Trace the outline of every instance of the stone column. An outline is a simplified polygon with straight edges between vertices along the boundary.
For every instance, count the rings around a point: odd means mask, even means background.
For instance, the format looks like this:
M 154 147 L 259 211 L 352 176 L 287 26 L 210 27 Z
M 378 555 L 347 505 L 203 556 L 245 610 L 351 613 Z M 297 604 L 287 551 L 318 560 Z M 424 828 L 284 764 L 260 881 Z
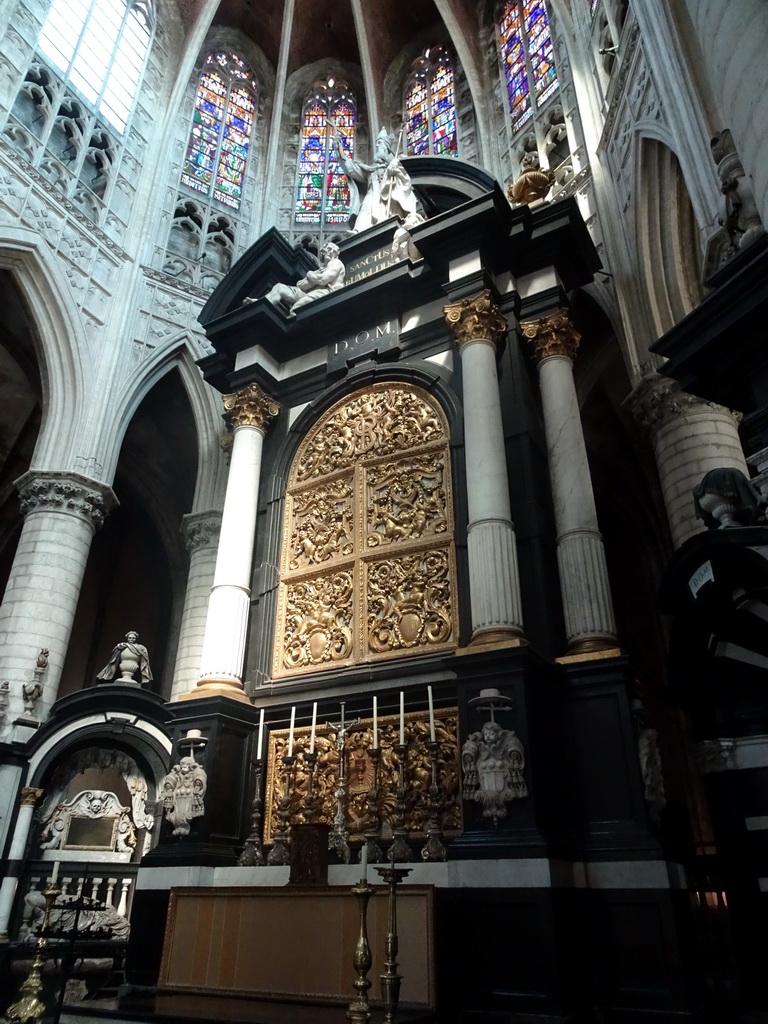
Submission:
M 472 631 L 472 643 L 489 643 L 523 637 L 523 621 L 515 534 L 511 516 L 508 478 L 496 363 L 497 342 L 506 332 L 507 324 L 487 289 L 474 297 L 444 306 L 445 317 L 453 332 L 462 359 L 468 525 L 467 533 Z
M 674 546 L 678 547 L 691 536 L 705 529 L 704 524 L 695 517 L 693 490 L 709 470 L 717 468 L 735 468 L 750 477 L 738 433 L 739 415 L 721 406 L 701 399 L 682 391 L 676 381 L 654 373 L 642 380 L 627 399 L 627 404 L 636 420 L 652 440 L 665 504 Z
M 558 566 L 569 655 L 617 648 L 616 628 L 602 538 L 598 526 L 592 485 L 573 374 L 573 363 L 580 339 L 566 311 L 562 310 L 549 316 L 520 323 L 523 336 L 527 339 L 538 369 L 557 537 Z
M 230 468 L 222 518 L 212 589 L 209 600 L 203 640 L 199 680 L 195 688 L 179 699 L 199 698 L 220 695 L 248 702 L 241 683 L 250 604 L 250 588 L 263 440 L 269 423 L 279 412 L 280 405 L 266 394 L 254 382 L 238 393 L 224 396 L 224 405 L 233 426 L 233 439 Z
M 25 520 L 0 613 L 0 678 L 11 681 L 11 699 L 17 706 L 10 709 L 8 717 L 11 721 L 22 709 L 20 694 L 22 684 L 32 679 L 38 653 L 43 647 L 49 651 L 47 668 L 42 680 L 43 692 L 36 706 L 36 717 L 43 720 L 56 697 L 92 539 L 96 530 L 101 527 L 109 511 L 119 503 L 110 487 L 74 473 L 30 471 L 16 481 Z
M 184 515 L 182 528 L 185 544 L 190 558 L 184 606 L 180 629 L 175 671 L 170 699 L 174 700 L 187 691 L 196 683 L 200 668 L 208 602 L 213 582 L 222 517 L 222 513 L 218 509 Z
M 43 789 L 23 788 L 20 794 L 20 805 L 9 853 L 5 876 L 0 884 L 0 942 L 8 942 L 8 928 L 19 878 L 22 873 L 27 842 L 35 807 L 43 795 Z

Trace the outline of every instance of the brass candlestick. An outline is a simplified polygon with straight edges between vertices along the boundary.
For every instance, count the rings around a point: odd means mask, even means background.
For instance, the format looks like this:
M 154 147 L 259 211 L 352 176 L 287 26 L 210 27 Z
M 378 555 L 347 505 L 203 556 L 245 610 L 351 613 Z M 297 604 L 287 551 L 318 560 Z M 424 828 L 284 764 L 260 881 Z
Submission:
M 296 755 L 284 755 L 282 760 L 285 777 L 283 795 L 280 801 L 278 810 L 279 824 L 274 836 L 273 846 L 267 858 L 267 864 L 271 866 L 284 866 L 290 863 L 289 851 L 291 806 L 293 791 L 293 770 L 296 760 Z
M 444 844 L 440 820 L 440 812 L 441 800 L 437 777 L 437 756 L 439 745 L 435 740 L 427 741 L 427 746 L 430 753 L 431 769 L 431 783 L 428 793 L 429 820 L 426 841 L 421 851 L 421 856 L 424 861 L 444 861 L 447 857 L 447 852 Z
M 372 864 L 384 862 L 385 858 L 381 847 L 378 841 L 380 828 L 378 807 L 379 797 L 378 783 L 380 755 L 380 749 L 371 747 L 368 752 L 373 768 L 373 779 L 371 788 L 368 793 L 366 804 L 367 816 L 367 827 L 365 833 L 365 842 L 368 854 L 368 862 Z
M 264 764 L 264 758 L 253 761 L 255 780 L 255 789 L 252 807 L 251 830 L 238 861 L 239 866 L 264 866 L 265 862 L 262 844 L 261 827 L 263 803 L 262 784 Z
M 393 865 L 392 867 L 377 867 L 376 870 L 389 887 L 388 912 L 388 926 L 385 950 L 385 972 L 380 976 L 382 996 L 385 1011 L 384 1024 L 395 1024 L 402 978 L 397 972 L 398 941 L 396 907 L 396 895 L 397 885 L 411 872 L 410 868 L 397 868 Z
M 7 1009 L 5 1019 L 8 1024 L 30 1024 L 41 1021 L 45 1014 L 45 1006 L 40 997 L 43 987 L 42 974 L 46 958 L 45 954 L 49 944 L 46 932 L 51 912 L 56 899 L 62 891 L 59 885 L 51 881 L 42 892 L 45 899 L 45 909 L 39 935 L 36 942 L 35 954 L 29 974 L 21 986 L 20 992 L 21 998 Z
M 405 765 L 408 748 L 408 743 L 393 744 L 398 756 L 398 784 L 396 794 L 397 799 L 395 806 L 396 817 L 392 843 L 388 852 L 388 860 L 393 863 L 400 862 L 408 862 L 412 860 L 412 854 L 406 838 L 405 821 L 406 808 L 405 795 Z
M 361 879 L 351 890 L 356 896 L 358 900 L 360 919 L 360 929 L 353 959 L 353 965 L 358 974 L 353 984 L 358 993 L 349 1005 L 346 1014 L 348 1019 L 359 1024 L 367 1024 L 371 1016 L 371 1011 L 368 996 L 368 989 L 372 986 L 367 976 L 372 964 L 372 957 L 367 935 L 367 909 L 369 900 L 373 892 L 373 888 L 366 883 L 365 879 Z
M 302 809 L 305 822 L 309 824 L 314 821 L 316 810 L 314 796 L 314 790 L 315 776 L 317 768 L 317 752 L 305 752 L 303 756 L 307 766 L 307 790 Z

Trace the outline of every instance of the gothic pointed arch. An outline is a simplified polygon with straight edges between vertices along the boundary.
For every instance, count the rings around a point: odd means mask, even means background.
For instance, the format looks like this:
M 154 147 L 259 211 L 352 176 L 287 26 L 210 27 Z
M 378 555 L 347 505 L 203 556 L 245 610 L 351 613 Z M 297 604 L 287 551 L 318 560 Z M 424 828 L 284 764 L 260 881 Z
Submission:
M 416 385 L 392 382 L 369 385 L 336 402 L 307 433 L 293 460 L 288 478 L 282 541 L 281 568 L 273 676 L 279 677 L 449 649 L 457 646 L 458 632 L 448 420 L 436 400 Z

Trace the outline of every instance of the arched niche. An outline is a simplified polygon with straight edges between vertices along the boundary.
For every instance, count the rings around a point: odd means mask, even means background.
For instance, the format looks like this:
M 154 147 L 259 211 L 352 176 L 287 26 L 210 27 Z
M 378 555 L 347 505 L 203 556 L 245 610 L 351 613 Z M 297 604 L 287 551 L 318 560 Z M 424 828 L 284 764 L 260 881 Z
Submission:
M 699 304 L 702 296 L 702 254 L 698 229 L 692 203 L 678 158 L 665 143 L 653 137 L 642 136 L 639 147 L 639 184 L 636 208 L 638 247 L 641 274 L 650 314 L 657 336 L 661 336 Z
M 42 409 L 41 375 L 35 350 L 32 325 L 25 304 L 9 271 L 0 269 L 0 302 L 3 312 L 0 328 L 0 596 L 4 592 L 15 554 L 23 521 L 14 482 L 29 469 L 40 428 Z
M 150 688 L 168 697 L 185 588 L 186 563 L 180 530 L 182 517 L 192 509 L 198 462 L 198 445 L 194 416 L 178 370 L 174 369 L 161 378 L 141 401 L 127 428 L 120 452 L 113 487 L 120 503 L 93 539 L 59 691 L 59 698 L 94 683 L 98 672 L 105 666 L 115 645 L 130 630 L 136 630 L 148 650 L 154 679 Z

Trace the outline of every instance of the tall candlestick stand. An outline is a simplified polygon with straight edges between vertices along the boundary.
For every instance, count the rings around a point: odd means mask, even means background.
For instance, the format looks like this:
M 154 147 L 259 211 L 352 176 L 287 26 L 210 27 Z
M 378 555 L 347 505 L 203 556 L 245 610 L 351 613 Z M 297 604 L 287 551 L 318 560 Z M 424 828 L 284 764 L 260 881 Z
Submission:
M 251 832 L 247 838 L 242 852 L 238 860 L 239 866 L 264 866 L 265 860 L 263 852 L 261 830 L 263 803 L 262 783 L 264 764 L 264 758 L 252 761 L 254 770 L 255 782 L 254 798 L 252 805 Z
M 285 777 L 282 797 L 280 801 L 278 810 L 279 824 L 274 836 L 272 849 L 267 858 L 267 864 L 271 866 L 277 865 L 282 866 L 289 864 L 290 858 L 288 846 L 290 838 L 291 803 L 293 792 L 293 770 L 296 760 L 296 755 L 284 755 L 282 760 Z
M 392 867 L 377 867 L 376 870 L 389 887 L 388 902 L 388 926 L 385 950 L 385 972 L 380 976 L 382 996 L 385 1011 L 384 1024 L 395 1024 L 402 977 L 397 973 L 398 935 L 397 931 L 396 896 L 397 885 L 412 871 L 408 868 L 397 868 L 393 865 Z
M 304 752 L 303 756 L 307 767 L 307 791 L 302 806 L 304 821 L 310 825 L 314 820 L 316 812 L 314 793 L 315 776 L 317 768 L 317 751 L 313 752 Z
M 436 741 L 428 741 L 427 746 L 430 753 L 431 769 L 431 783 L 428 793 L 429 820 L 426 841 L 421 851 L 421 856 L 424 861 L 446 861 L 447 852 L 444 844 L 440 818 L 441 798 L 437 775 L 437 756 L 439 745 Z
M 351 890 L 356 896 L 358 900 L 360 919 L 360 929 L 353 959 L 353 965 L 358 974 L 353 984 L 357 992 L 356 997 L 349 1004 L 346 1014 L 347 1018 L 357 1024 L 367 1024 L 371 1016 L 371 1012 L 368 994 L 368 989 L 372 986 L 367 976 L 372 964 L 372 957 L 367 935 L 367 909 L 369 900 L 374 890 L 362 879 Z
M 385 858 L 379 842 L 380 823 L 378 806 L 379 798 L 378 780 L 379 776 L 380 748 L 369 748 L 368 752 L 373 768 L 373 775 L 372 786 L 368 793 L 366 802 L 367 818 L 367 825 L 365 833 L 365 843 L 368 853 L 368 862 L 372 864 L 385 862 Z
M 395 815 L 395 823 L 393 829 L 393 840 L 388 852 L 388 859 L 391 863 L 402 862 L 408 862 L 412 860 L 412 853 L 407 841 L 407 836 L 405 825 L 406 804 L 405 799 L 405 769 L 408 747 L 407 743 L 393 745 L 398 757 L 398 784 L 396 794 Z
M 47 932 L 50 915 L 56 899 L 62 890 L 59 885 L 51 881 L 42 892 L 45 899 L 45 909 L 35 949 L 35 954 L 30 971 L 20 990 L 21 998 L 7 1009 L 5 1017 L 6 1024 L 33 1024 L 42 1020 L 46 1012 L 45 1005 L 40 998 L 43 987 L 42 974 L 46 958 L 46 951 L 49 945 Z

